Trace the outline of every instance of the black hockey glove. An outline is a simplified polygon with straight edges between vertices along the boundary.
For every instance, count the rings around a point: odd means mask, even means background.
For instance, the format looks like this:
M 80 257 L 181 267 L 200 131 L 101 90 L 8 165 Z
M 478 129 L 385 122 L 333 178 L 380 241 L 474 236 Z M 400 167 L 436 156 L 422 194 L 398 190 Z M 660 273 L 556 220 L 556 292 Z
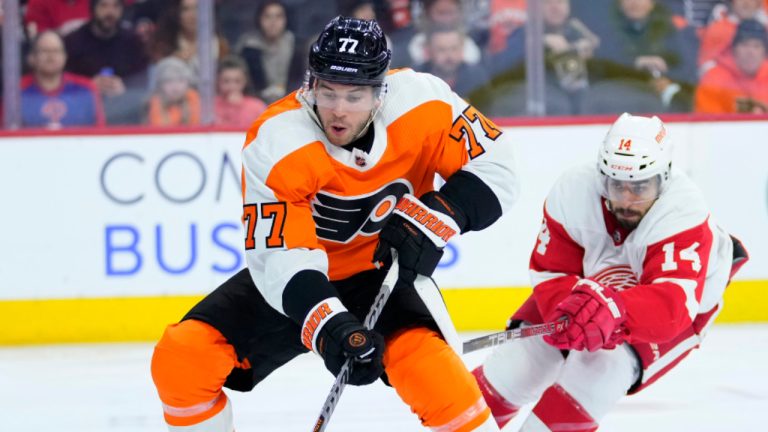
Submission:
M 323 358 L 327 369 L 336 377 L 344 363 L 348 358 L 352 359 L 348 383 L 352 385 L 365 385 L 373 383 L 381 376 L 384 371 L 382 360 L 384 352 L 384 338 L 377 332 L 364 328 L 358 319 L 350 312 L 340 312 L 331 318 L 321 329 L 317 339 L 316 346 L 319 353 Z
M 422 196 L 420 200 L 409 194 L 401 198 L 389 219 L 379 234 L 379 242 L 373 256 L 374 262 L 384 262 L 390 256 L 390 248 L 394 248 L 398 251 L 399 273 L 399 280 L 409 284 L 413 283 L 417 275 L 431 276 L 443 255 L 443 249 L 451 237 L 460 232 L 466 224 L 466 218 L 462 210 L 452 203 L 440 192 L 428 192 Z

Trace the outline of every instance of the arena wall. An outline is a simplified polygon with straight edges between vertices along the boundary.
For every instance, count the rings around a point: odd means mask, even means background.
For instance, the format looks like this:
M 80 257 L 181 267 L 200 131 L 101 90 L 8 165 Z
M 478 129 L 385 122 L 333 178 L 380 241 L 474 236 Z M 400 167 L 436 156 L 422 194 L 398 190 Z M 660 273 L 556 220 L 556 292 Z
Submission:
M 0 186 L 2 201 L 0 228 L 0 344 L 157 340 L 166 324 L 179 320 L 187 309 L 226 278 L 244 266 L 240 218 L 239 152 L 245 134 L 232 132 L 177 132 L 160 134 L 111 132 L 57 135 L 10 133 L 0 135 Z M 526 265 L 540 226 L 542 205 L 549 188 L 563 170 L 577 163 L 595 163 L 597 146 L 608 127 L 603 121 L 569 125 L 543 124 L 504 126 L 517 145 L 517 164 L 522 186 L 519 202 L 498 223 L 483 232 L 467 234 L 452 243 L 435 275 L 459 330 L 501 330 L 507 318 L 530 292 Z M 744 242 L 752 258 L 728 289 L 720 323 L 768 321 L 768 301 L 764 293 L 768 284 L 768 121 L 676 121 L 668 124 L 674 143 L 674 169 L 684 170 L 702 187 L 716 221 Z

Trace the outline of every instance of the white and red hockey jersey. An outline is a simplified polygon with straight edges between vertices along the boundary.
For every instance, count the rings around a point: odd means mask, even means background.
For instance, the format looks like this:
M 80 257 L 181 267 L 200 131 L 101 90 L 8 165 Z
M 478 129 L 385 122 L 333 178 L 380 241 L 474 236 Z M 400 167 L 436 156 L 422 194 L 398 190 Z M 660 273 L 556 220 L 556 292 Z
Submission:
M 533 298 L 541 318 L 549 315 L 558 303 L 564 299 L 579 278 L 589 278 L 619 290 L 626 303 L 628 336 L 626 340 L 631 343 L 661 343 L 671 339 L 690 326 L 697 315 L 708 312 L 719 305 L 730 275 L 733 257 L 733 244 L 729 235 L 714 223 L 707 209 L 701 192 L 685 174 L 675 169 L 664 191 L 635 229 L 630 232 L 620 226 L 607 208 L 605 199 L 600 194 L 599 175 L 593 164 L 569 170 L 556 182 L 545 203 L 543 224 L 530 260 L 530 272 L 534 289 Z

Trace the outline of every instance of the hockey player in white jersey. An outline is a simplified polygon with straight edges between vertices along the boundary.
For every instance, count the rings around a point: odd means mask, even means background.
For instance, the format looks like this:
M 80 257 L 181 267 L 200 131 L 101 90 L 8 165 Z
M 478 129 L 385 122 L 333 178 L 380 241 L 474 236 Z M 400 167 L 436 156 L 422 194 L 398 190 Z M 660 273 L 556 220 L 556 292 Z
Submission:
M 502 427 L 526 404 L 536 402 L 533 410 L 522 426 L 522 431 L 595 431 L 600 421 L 622 396 L 640 391 L 670 370 L 698 345 L 720 309 L 724 290 L 731 277 L 748 258 L 742 244 L 715 224 L 697 187 L 680 170 L 672 169 L 669 133 L 660 119 L 624 114 L 611 127 L 600 149 L 597 163 L 567 171 L 555 184 L 545 202 L 543 224 L 529 264 L 534 292 L 509 321 L 510 328 L 566 318 L 569 324 L 561 332 L 541 338 L 529 338 L 501 345 L 473 372 L 498 424 Z

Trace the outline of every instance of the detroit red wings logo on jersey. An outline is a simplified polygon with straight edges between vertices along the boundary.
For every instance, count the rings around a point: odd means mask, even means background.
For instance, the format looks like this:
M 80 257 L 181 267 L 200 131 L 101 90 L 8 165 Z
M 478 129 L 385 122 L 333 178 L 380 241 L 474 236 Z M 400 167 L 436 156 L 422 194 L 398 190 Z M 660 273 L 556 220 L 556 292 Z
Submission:
M 592 279 L 603 285 L 619 290 L 619 291 L 633 287 L 637 285 L 639 280 L 638 279 L 634 272 L 632 272 L 631 267 L 626 265 L 615 266 L 609 267 L 590 277 Z

